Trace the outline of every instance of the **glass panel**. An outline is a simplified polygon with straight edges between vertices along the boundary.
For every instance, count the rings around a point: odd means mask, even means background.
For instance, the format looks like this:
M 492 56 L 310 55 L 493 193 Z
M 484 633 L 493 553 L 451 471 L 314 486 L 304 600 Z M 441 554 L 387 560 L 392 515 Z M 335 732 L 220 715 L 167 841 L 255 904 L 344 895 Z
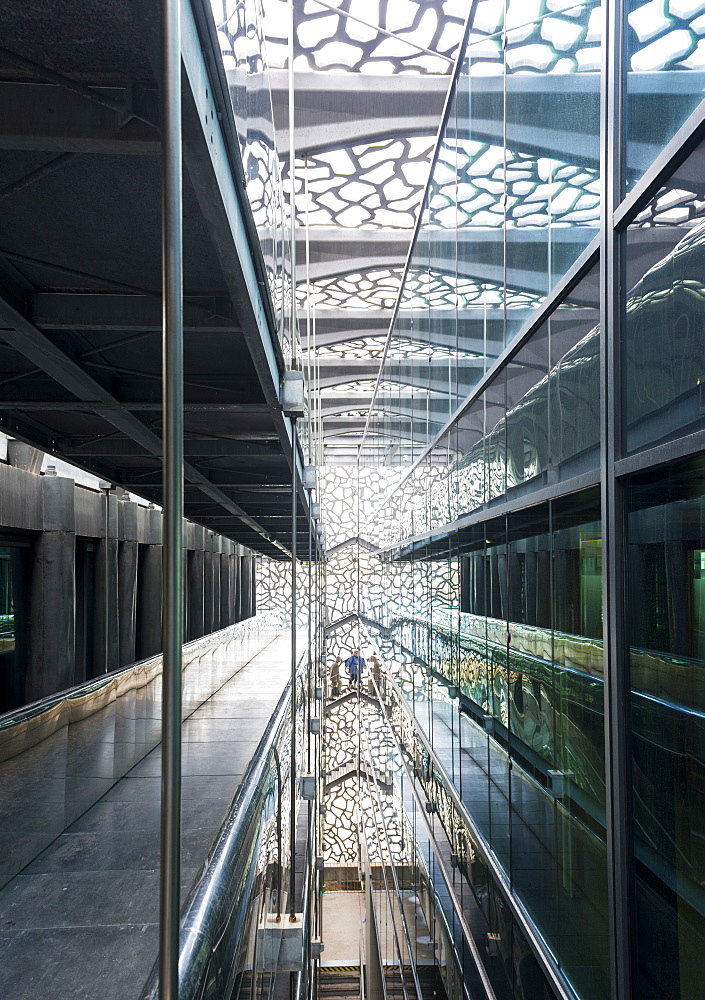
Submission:
M 485 412 L 484 397 L 480 397 L 460 417 L 457 426 L 457 463 L 451 474 L 455 481 L 454 501 L 455 505 L 454 520 L 476 509 L 486 501 L 487 477 L 485 447 Z
M 530 313 L 570 267 L 598 231 L 600 207 L 600 55 L 599 6 L 594 2 L 549 4 L 547 13 L 532 23 L 527 23 L 545 5 L 522 2 L 509 2 L 506 17 L 506 128 L 505 132 L 507 344 L 530 317 Z
M 700 103 L 705 85 L 705 2 L 696 0 L 626 0 L 625 34 L 627 73 L 624 106 L 626 174 L 624 180 L 627 190 L 634 184 Z
M 602 645 L 597 637 L 601 636 L 601 557 L 598 491 L 592 491 L 508 516 L 507 581 L 509 624 L 507 701 L 511 747 L 511 881 L 579 995 L 600 1000 L 609 993 L 608 934 L 604 833 L 603 687 L 601 681 Z
M 25 550 L 14 546 L 2 546 L 0 550 L 0 715 L 27 702 L 26 676 L 27 613 L 25 595 L 27 584 Z
M 484 4 L 478 35 L 472 35 L 460 73 L 457 91 L 457 185 L 456 189 L 458 358 L 457 365 L 458 396 L 461 400 L 475 387 L 483 374 L 500 353 L 504 344 L 504 271 L 503 226 L 504 158 L 501 140 L 504 117 L 503 79 L 504 71 L 504 51 L 500 29 L 503 17 L 503 3 Z M 486 32 L 493 32 L 478 40 Z
M 506 369 L 501 372 L 484 393 L 485 407 L 485 456 L 487 475 L 487 498 L 488 502 L 503 495 L 506 491 L 506 386 L 507 378 Z
M 633 452 L 705 427 L 705 397 L 703 387 L 705 375 L 705 339 L 702 334 L 705 317 L 705 286 L 703 282 L 703 248 L 705 244 L 705 202 L 701 201 L 705 150 L 701 145 L 682 165 L 625 233 L 626 289 L 624 329 L 623 376 L 627 452 Z
M 550 369 L 548 395 L 550 438 L 549 465 L 547 481 L 561 481 L 597 468 L 599 464 L 600 417 L 599 408 L 600 400 L 599 271 L 596 265 L 579 283 L 549 318 L 550 342 Z
M 705 543 L 705 462 L 701 459 L 634 477 L 629 487 L 628 556 L 628 622 L 632 695 L 633 777 L 637 903 L 635 938 L 638 954 L 638 993 L 644 997 L 695 1000 L 702 996 L 702 958 L 705 945 L 705 842 L 702 835 L 703 793 L 705 786 L 705 664 L 702 641 L 702 585 Z
M 544 324 L 517 353 L 506 368 L 507 386 L 506 443 L 507 453 L 507 490 L 514 495 L 537 486 L 535 480 L 545 481 L 548 464 L 548 398 L 549 326 Z
M 609 995 L 608 922 L 605 839 L 604 692 L 602 677 L 602 570 L 599 490 L 595 489 L 555 501 L 551 506 L 552 549 L 551 580 L 553 613 L 552 690 L 544 695 L 551 704 L 553 734 L 551 744 L 552 770 L 548 771 L 548 789 L 555 800 L 551 815 L 557 882 L 557 948 L 562 966 L 582 997 L 598 999 Z

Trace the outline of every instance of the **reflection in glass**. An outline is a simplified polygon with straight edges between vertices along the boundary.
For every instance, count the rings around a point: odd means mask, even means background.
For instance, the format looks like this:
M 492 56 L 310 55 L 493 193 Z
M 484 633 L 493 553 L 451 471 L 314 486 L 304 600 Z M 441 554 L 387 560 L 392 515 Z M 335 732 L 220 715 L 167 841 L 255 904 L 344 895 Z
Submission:
M 705 342 L 702 332 L 705 321 L 705 285 L 703 281 L 703 262 L 705 258 L 705 217 L 702 178 L 704 152 L 700 146 L 680 167 L 629 228 L 624 237 L 627 294 L 625 304 L 623 381 L 625 402 L 626 448 L 631 453 L 704 427 Z
M 626 172 L 623 185 L 628 191 L 664 148 L 702 99 L 705 64 L 705 5 L 697 0 L 665 0 L 661 4 L 649 0 L 627 0 L 625 26 L 626 91 L 624 105 Z
M 705 467 L 702 459 L 636 476 L 629 486 L 628 585 L 628 614 L 632 697 L 633 771 L 637 913 L 635 936 L 638 952 L 638 988 L 644 997 L 694 1000 L 702 996 L 702 957 L 705 944 L 705 851 L 702 835 L 703 793 L 705 770 L 705 695 L 702 632 L 702 584 L 705 542 Z

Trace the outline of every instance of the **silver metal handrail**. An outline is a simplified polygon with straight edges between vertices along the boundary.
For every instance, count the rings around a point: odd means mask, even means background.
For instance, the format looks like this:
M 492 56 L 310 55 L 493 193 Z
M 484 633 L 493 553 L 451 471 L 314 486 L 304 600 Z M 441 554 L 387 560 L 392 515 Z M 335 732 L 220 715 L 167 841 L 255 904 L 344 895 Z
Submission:
M 368 790 L 371 797 L 376 801 L 386 848 L 390 863 L 390 867 L 406 948 L 414 981 L 416 997 L 421 1000 L 422 996 L 408 925 L 404 911 L 403 900 L 393 859 L 391 847 L 382 809 L 381 797 L 375 780 L 371 776 L 376 774 L 369 748 L 369 742 L 366 742 L 365 749 L 370 769 L 367 776 Z M 407 990 L 404 973 L 400 945 L 393 914 L 394 910 L 386 875 L 386 866 L 382 863 L 382 869 L 386 892 L 390 905 L 397 949 L 402 987 L 406 999 Z
M 235 978 L 240 971 L 238 957 L 254 923 L 263 930 L 261 907 L 251 905 L 259 889 L 263 890 L 262 873 L 268 866 L 261 859 L 266 834 L 271 823 L 277 823 L 277 815 L 286 816 L 288 811 L 280 808 L 281 789 L 287 787 L 286 778 L 280 785 L 278 769 L 291 767 L 289 721 L 292 705 L 290 680 L 282 695 L 249 765 L 208 858 L 204 872 L 192 891 L 182 911 L 179 942 L 179 1000 L 202 1000 L 230 995 Z M 156 1000 L 159 993 L 158 967 L 155 963 L 140 1000 Z M 303 656 L 297 668 L 296 687 L 297 716 L 301 717 L 300 705 L 305 695 L 305 664 Z M 282 911 L 278 899 L 271 912 Z M 286 917 L 274 925 L 284 929 Z M 278 856 L 277 865 L 285 863 L 285 857 Z
M 382 710 L 382 716 L 388 729 L 419 811 L 436 863 L 441 874 L 457 920 L 478 972 L 487 1000 L 495 1000 L 495 993 L 484 967 L 478 948 L 464 914 L 454 886 L 452 877 L 444 861 L 426 812 L 425 805 L 419 792 L 397 736 L 384 708 L 384 700 L 373 677 L 372 682 Z M 454 952 L 456 946 L 451 942 Z M 385 679 L 390 680 L 385 673 Z
M 513 914 L 531 945 L 532 950 L 539 960 L 540 966 L 560 1000 L 575 1000 L 575 995 L 550 961 L 544 957 L 551 952 L 523 904 L 514 891 L 495 852 L 471 816 L 452 782 L 446 777 L 445 768 L 419 726 L 415 717 L 395 681 L 387 671 L 383 669 L 385 683 L 394 696 L 398 706 L 413 728 L 414 735 L 434 766 L 434 771 L 443 790 L 447 794 L 475 844 L 482 859 L 496 882 L 500 886 Z
M 79 722 L 106 707 L 120 697 L 144 687 L 159 677 L 162 669 L 162 653 L 101 675 L 79 685 L 61 691 L 0 716 L 0 764 L 35 746 L 65 726 Z M 190 660 L 195 656 L 214 650 L 232 637 L 279 623 L 270 612 L 266 612 L 183 644 L 184 671 L 188 670 Z

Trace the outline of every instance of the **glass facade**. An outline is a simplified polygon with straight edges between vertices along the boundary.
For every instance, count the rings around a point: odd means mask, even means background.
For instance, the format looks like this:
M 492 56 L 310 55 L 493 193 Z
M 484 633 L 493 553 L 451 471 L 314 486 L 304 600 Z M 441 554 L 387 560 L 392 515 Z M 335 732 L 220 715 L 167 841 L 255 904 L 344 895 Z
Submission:
M 360 555 L 361 611 L 441 769 L 436 776 L 463 804 L 445 825 L 450 837 L 465 823 L 475 861 L 460 869 L 506 976 L 507 996 L 552 996 L 561 989 L 585 1000 L 632 996 L 652 1000 L 692 1000 L 702 995 L 705 918 L 702 863 L 705 616 L 704 471 L 703 155 L 701 115 L 705 3 L 542 3 L 481 3 L 471 12 L 467 43 L 451 93 L 372 408 L 375 429 L 360 446 L 359 482 L 371 512 L 359 522 L 369 553 Z M 520 937 L 537 967 L 522 977 L 516 948 Z M 516 932 L 497 930 L 500 911 Z M 616 190 L 615 215 L 605 212 Z

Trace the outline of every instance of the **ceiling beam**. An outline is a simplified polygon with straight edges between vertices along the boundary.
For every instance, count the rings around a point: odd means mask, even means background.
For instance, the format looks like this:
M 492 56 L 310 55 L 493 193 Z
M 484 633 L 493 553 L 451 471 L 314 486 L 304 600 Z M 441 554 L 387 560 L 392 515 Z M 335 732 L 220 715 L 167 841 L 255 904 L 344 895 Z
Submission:
M 87 99 L 82 95 L 52 84 L 0 81 L 0 150 L 33 150 L 57 153 L 67 152 L 101 154 L 158 155 L 160 150 L 159 134 L 154 126 L 122 112 Z M 155 122 L 158 118 L 157 94 L 153 91 L 141 91 L 140 101 L 145 115 Z M 96 88 L 95 93 L 116 94 L 116 88 Z M 123 89 L 117 92 L 122 96 L 127 92 Z
M 162 450 L 162 440 L 137 417 L 121 408 L 105 387 L 56 346 L 47 336 L 5 301 L 0 298 L 0 320 L 3 340 L 79 399 L 98 401 L 109 405 L 105 412 L 105 419 L 118 430 L 125 434 L 144 453 L 161 458 Z M 199 485 L 205 493 L 236 516 L 267 541 L 278 544 L 261 525 L 213 485 L 204 474 L 191 464 L 185 462 L 184 471 L 185 478 Z M 86 453 L 78 454 L 79 459 Z
M 43 329 L 86 331 L 129 331 L 133 330 L 162 332 L 162 303 L 159 295 L 136 295 L 117 293 L 38 292 L 27 296 L 27 317 L 37 326 Z M 239 329 L 230 298 L 224 296 L 187 296 L 184 302 L 184 330 L 190 332 L 216 332 L 231 333 Z

